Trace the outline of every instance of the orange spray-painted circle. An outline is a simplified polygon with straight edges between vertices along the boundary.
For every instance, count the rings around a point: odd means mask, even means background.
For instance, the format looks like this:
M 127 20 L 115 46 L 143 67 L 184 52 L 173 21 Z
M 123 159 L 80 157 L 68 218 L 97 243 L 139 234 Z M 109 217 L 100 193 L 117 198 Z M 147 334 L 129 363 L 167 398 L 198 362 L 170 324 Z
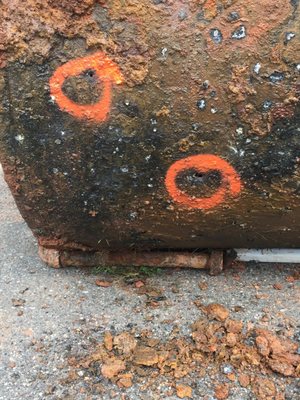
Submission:
M 208 154 L 201 155 L 195 155 L 175 162 L 168 170 L 165 180 L 165 184 L 168 191 L 173 200 L 187 207 L 196 209 L 207 210 L 211 209 L 219 205 L 225 201 L 226 196 L 236 197 L 240 194 L 242 187 L 241 181 L 239 176 L 235 170 L 228 162 L 217 156 Z M 207 173 L 213 171 L 218 171 L 221 176 L 221 184 L 219 188 L 212 196 L 197 198 L 186 194 L 178 188 L 176 181 L 179 174 L 189 169 L 193 169 L 201 173 Z
M 87 119 L 96 122 L 102 122 L 106 120 L 111 107 L 112 95 L 112 84 L 119 84 L 123 82 L 123 77 L 117 65 L 102 52 L 98 52 L 93 55 L 72 60 L 63 65 L 58 68 L 50 79 L 50 92 L 52 97 L 57 103 L 60 109 L 69 113 L 79 119 Z M 103 87 L 102 95 L 98 102 L 94 104 L 83 105 L 75 103 L 64 94 L 62 89 L 64 82 L 67 78 L 77 76 L 87 70 L 94 70 Z

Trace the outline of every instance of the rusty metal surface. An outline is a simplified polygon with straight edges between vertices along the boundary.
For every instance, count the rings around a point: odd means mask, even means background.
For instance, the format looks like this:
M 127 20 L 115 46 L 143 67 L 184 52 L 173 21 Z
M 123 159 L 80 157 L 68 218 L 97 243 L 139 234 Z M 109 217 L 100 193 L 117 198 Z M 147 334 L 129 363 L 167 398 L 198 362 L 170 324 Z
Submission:
M 300 240 L 299 167 L 300 18 L 298 1 L 249 0 L 163 1 L 61 1 L 3 0 L 0 5 L 0 155 L 6 178 L 22 214 L 42 246 L 58 250 L 145 249 L 178 249 L 249 247 L 299 247 Z
M 79 267 L 112 266 L 144 266 L 164 268 L 182 268 L 205 269 L 209 269 L 211 275 L 217 275 L 222 272 L 223 268 L 224 255 L 224 251 L 212 251 L 210 254 L 207 252 L 192 253 L 188 252 L 176 252 L 172 251 L 168 252 L 142 252 L 124 251 L 120 252 L 112 251 L 91 252 L 75 251 L 59 251 L 55 249 L 50 249 L 39 245 L 39 254 L 41 258 L 45 263 L 54 268 L 69 267 Z

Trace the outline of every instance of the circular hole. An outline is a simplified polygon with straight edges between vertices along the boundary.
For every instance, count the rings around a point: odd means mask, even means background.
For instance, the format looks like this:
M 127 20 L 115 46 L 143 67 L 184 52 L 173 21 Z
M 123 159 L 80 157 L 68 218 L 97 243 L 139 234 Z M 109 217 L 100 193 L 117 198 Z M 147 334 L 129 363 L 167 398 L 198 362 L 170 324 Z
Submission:
M 63 93 L 69 98 L 76 103 L 83 105 L 87 105 L 96 104 L 100 100 L 102 92 L 101 81 L 98 80 L 96 72 L 93 70 L 87 70 L 80 74 L 80 75 L 68 78 L 65 81 L 62 88 Z
M 215 170 L 210 171 L 206 173 L 194 169 L 190 169 L 181 173 L 177 176 L 176 183 L 178 188 L 189 196 L 193 196 L 199 198 L 211 197 L 219 188 L 222 181 L 222 177 L 219 171 Z

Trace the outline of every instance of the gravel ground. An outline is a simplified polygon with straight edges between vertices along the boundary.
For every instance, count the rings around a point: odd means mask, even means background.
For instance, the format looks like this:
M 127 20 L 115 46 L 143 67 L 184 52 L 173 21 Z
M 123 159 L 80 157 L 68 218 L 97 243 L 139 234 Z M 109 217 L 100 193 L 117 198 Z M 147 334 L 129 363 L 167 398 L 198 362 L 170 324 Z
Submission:
M 83 357 L 92 353 L 97 344 L 102 341 L 104 332 L 109 331 L 115 334 L 130 330 L 137 336 L 146 330 L 155 338 L 166 341 L 176 327 L 180 336 L 191 338 L 191 324 L 202 315 L 196 303 L 208 304 L 214 302 L 224 305 L 239 320 L 269 329 L 276 334 L 283 332 L 295 340 L 300 340 L 299 299 L 299 280 L 288 279 L 299 270 L 299 265 L 266 265 L 248 264 L 245 269 L 241 264 L 217 277 L 209 277 L 205 271 L 184 270 L 168 270 L 141 278 L 146 287 L 153 287 L 162 294 L 161 298 L 149 304 L 149 296 L 135 287 L 135 278 L 131 276 L 112 276 L 89 269 L 68 269 L 54 270 L 42 263 L 38 257 L 36 241 L 20 216 L 1 174 L 0 189 L 0 244 L 1 248 L 0 291 L 0 400 L 39 399 L 155 399 L 177 399 L 174 380 L 158 375 L 154 384 L 144 387 L 148 380 L 147 375 L 127 389 L 120 388 L 100 375 L 92 376 L 86 370 L 75 369 L 76 379 L 68 379 L 72 366 L 68 361 L 72 357 Z M 230 393 L 226 398 L 234 400 L 269 398 L 296 400 L 300 398 L 299 379 L 270 374 L 267 378 L 277 385 L 277 396 L 261 397 L 253 392 L 250 387 L 244 387 L 227 379 L 222 370 L 218 372 L 212 364 L 204 377 L 194 374 L 177 380 L 192 388 L 192 399 L 217 400 L 215 388 L 217 382 L 230 383 Z M 111 285 L 106 288 L 95 285 L 96 279 L 109 280 Z

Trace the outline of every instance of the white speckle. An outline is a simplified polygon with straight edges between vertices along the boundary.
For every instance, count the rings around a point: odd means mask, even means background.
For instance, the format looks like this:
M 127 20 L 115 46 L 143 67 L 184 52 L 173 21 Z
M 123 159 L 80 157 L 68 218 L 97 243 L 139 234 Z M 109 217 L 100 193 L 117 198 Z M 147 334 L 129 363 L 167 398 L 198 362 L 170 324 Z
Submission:
M 121 172 L 125 173 L 129 173 L 127 172 L 129 171 L 127 167 L 122 167 L 121 170 Z
M 93 168 L 91 168 L 90 171 L 93 175 L 95 173 L 95 169 Z
M 156 127 L 154 128 L 153 129 L 154 134 L 156 131 L 157 133 L 157 128 Z
M 52 95 L 50 95 L 50 103 L 54 104 L 56 100 L 56 97 Z
M 256 63 L 253 69 L 253 71 L 257 74 L 259 74 L 261 68 L 261 64 L 260 63 Z
M 203 110 L 206 108 L 206 103 L 205 99 L 200 99 L 197 103 L 197 105 L 198 109 Z
M 238 151 L 235 147 L 231 146 L 228 147 L 236 154 L 238 153 Z
M 152 118 L 151 117 L 150 121 L 152 125 L 157 125 L 157 120 Z
M 246 29 L 244 25 L 242 25 L 239 27 L 233 32 L 232 37 L 233 38 L 239 40 L 240 40 L 246 37 Z
M 215 114 L 219 111 L 215 108 L 213 106 L 211 109 L 211 113 L 214 114 Z
M 286 33 L 286 41 L 290 41 L 292 39 L 296 36 L 295 33 L 291 32 L 287 32 L 289 33 Z
M 149 188 L 153 188 L 153 184 L 149 184 L 147 185 Z
M 206 89 L 208 89 L 210 85 L 210 84 L 209 80 L 205 80 L 203 83 L 203 87 Z
M 65 132 L 63 131 L 61 131 L 61 135 L 64 136 L 65 134 Z
M 240 156 L 243 157 L 245 153 L 245 151 L 244 150 L 240 150 L 239 153 Z
M 128 99 L 127 98 L 124 102 L 125 105 L 128 106 L 130 105 L 130 103 Z
M 296 69 L 299 73 L 300 71 L 300 64 L 297 64 Z
M 166 57 L 167 55 L 168 50 L 165 46 L 163 49 L 162 47 L 161 53 L 163 57 Z
M 210 36 L 215 43 L 219 44 L 221 43 L 223 39 L 222 32 L 218 29 L 214 28 L 216 29 L 211 29 L 210 32 Z
M 224 374 L 229 374 L 233 372 L 233 368 L 229 365 L 225 366 L 224 366 L 223 370 Z
M 53 173 L 56 174 L 60 171 L 59 170 L 58 168 L 53 168 Z
M 68 173 L 67 172 L 63 172 L 64 177 L 65 176 L 68 176 Z
M 145 159 L 147 162 L 151 159 L 151 155 L 149 155 L 145 157 Z
M 247 138 L 249 139 L 246 139 L 246 144 L 247 144 L 251 143 L 251 139 Z
M 59 144 L 58 145 L 62 143 L 60 139 L 56 139 L 55 142 L 55 144 Z
M 129 214 L 131 219 L 136 219 L 138 215 L 138 213 L 136 212 L 132 212 Z
M 236 133 L 240 135 L 242 135 L 244 131 L 243 128 L 244 127 L 240 127 L 236 129 Z
M 15 140 L 16 140 L 20 143 L 22 144 L 25 138 L 24 135 L 20 134 L 19 133 L 16 137 L 15 135 Z

